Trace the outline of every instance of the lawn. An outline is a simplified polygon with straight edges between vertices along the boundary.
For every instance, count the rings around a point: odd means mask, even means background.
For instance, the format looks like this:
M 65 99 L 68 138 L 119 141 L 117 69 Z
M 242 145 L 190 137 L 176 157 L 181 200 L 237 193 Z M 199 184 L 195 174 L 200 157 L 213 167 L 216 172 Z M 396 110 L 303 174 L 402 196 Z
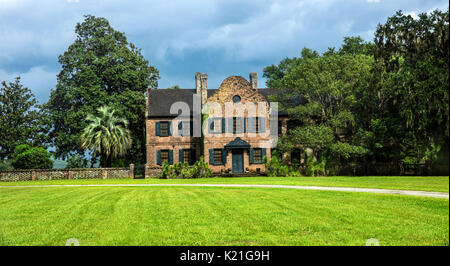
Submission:
M 60 188 L 0 188 L 0 245 L 65 245 L 67 239 L 77 238 L 81 245 L 365 245 L 367 239 L 376 238 L 383 245 L 449 245 L 449 200 L 445 199 L 391 195 L 319 191 L 304 191 L 281 189 L 242 188 L 134 187 L 64 187 Z
M 265 184 L 314 186 L 358 187 L 361 188 L 378 188 L 389 189 L 412 190 L 426 191 L 449 192 L 449 177 L 409 177 L 403 176 L 399 177 L 391 176 L 382 176 L 378 177 L 254 177 L 232 178 L 187 179 L 164 180 L 158 179 L 132 180 L 128 179 L 108 180 L 65 180 L 43 181 L 9 182 L 0 182 L 0 186 L 23 185 L 52 185 L 63 184 L 67 185 L 76 184 L 167 184 L 172 184 L 176 183 L 181 184 Z

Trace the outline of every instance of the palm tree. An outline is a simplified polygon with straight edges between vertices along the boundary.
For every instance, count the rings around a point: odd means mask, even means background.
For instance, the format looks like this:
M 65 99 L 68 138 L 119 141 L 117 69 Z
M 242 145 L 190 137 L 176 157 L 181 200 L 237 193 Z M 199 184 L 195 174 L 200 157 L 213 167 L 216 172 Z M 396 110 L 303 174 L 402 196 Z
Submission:
M 110 167 L 112 158 L 125 155 L 127 150 L 131 147 L 132 141 L 130 131 L 126 128 L 128 125 L 128 120 L 114 116 L 114 110 L 106 105 L 97 109 L 99 116 L 95 116 L 90 113 L 86 118 L 88 124 L 82 133 L 80 137 L 82 148 L 91 150 L 94 156 L 100 155 L 101 165 L 103 167 Z

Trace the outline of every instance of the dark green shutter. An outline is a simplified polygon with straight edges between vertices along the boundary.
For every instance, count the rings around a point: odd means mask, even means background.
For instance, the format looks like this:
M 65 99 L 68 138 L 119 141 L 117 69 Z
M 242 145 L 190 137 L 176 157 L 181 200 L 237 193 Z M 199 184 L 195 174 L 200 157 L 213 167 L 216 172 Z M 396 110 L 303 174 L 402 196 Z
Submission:
M 155 128 L 156 132 L 155 131 L 156 136 L 160 136 L 160 122 L 156 122 Z
M 264 162 L 264 157 L 266 157 L 266 150 L 264 147 L 262 150 L 262 162 Z
M 250 164 L 254 164 L 254 149 L 252 148 L 250 148 L 250 154 L 249 158 L 250 156 L 249 160 Z
M 255 126 L 255 118 L 251 117 L 249 117 L 248 120 L 249 128 L 248 132 L 251 133 L 256 133 Z
M 162 165 L 161 160 L 161 151 L 159 150 L 157 150 L 157 155 L 156 153 L 157 159 L 157 165 Z
M 227 159 L 227 151 L 226 149 L 222 149 L 222 162 L 225 166 Z
M 235 133 L 233 130 L 233 117 L 229 118 L 228 119 L 228 131 L 226 132 L 231 133 Z
M 260 117 L 260 128 L 259 132 L 264 133 L 266 132 L 266 118 L 264 117 Z
M 226 125 L 225 118 L 222 118 L 222 133 L 223 133 L 227 132 L 225 131 L 226 127 Z
M 173 150 L 169 150 L 169 164 L 172 165 L 173 163 Z
M 242 119 L 241 126 L 242 124 L 242 129 L 241 133 L 245 133 L 246 131 L 246 127 L 247 127 L 246 123 L 246 119 L 244 118 L 240 118 Z
M 183 126 L 183 122 L 179 122 L 178 125 L 178 134 L 179 136 L 183 136 L 183 130 L 182 132 Z
M 212 165 L 214 165 L 214 151 L 215 150 L 211 149 L 209 151 L 209 163 Z
M 185 150 L 181 149 L 179 151 L 179 162 L 184 163 L 184 153 L 183 155 L 184 151 Z
M 209 133 L 213 133 L 214 131 L 214 127 L 213 120 L 214 119 L 210 118 L 209 117 L 208 122 Z

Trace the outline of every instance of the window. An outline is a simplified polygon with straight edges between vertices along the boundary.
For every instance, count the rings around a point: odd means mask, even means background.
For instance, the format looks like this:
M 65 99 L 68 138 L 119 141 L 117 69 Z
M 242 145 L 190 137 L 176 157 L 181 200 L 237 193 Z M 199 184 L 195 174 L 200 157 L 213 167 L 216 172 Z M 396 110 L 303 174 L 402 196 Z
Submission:
M 191 150 L 183 150 L 183 161 L 185 162 L 189 162 L 187 163 L 191 164 Z
M 160 155 L 161 157 L 161 164 L 165 162 L 166 161 L 170 163 L 169 160 L 169 151 L 167 150 L 162 150 L 160 154 L 162 155 Z
M 213 128 L 214 132 L 221 132 L 221 121 L 217 120 L 214 120 L 213 123 Z
M 237 95 L 233 97 L 233 101 L 234 103 L 238 103 L 241 102 L 241 97 Z
M 233 133 L 242 132 L 242 120 L 241 118 L 233 117 Z
M 214 164 L 223 164 L 223 161 L 222 150 L 218 149 L 215 149 L 214 152 Z
M 209 133 L 216 134 L 224 133 L 225 132 L 224 129 L 225 129 L 224 122 L 225 124 L 224 118 L 210 118 L 209 121 Z
M 192 122 L 188 121 L 181 121 L 178 126 L 179 134 L 180 136 L 184 136 L 188 137 L 192 135 L 192 129 L 191 131 L 192 126 Z
M 250 164 L 263 164 L 264 157 L 266 157 L 266 149 L 264 148 L 254 148 L 250 149 Z
M 159 128 L 160 136 L 169 136 L 169 123 L 167 122 L 160 122 L 159 124 Z
M 254 163 L 261 163 L 263 161 L 262 154 L 262 149 L 254 149 L 253 155 Z

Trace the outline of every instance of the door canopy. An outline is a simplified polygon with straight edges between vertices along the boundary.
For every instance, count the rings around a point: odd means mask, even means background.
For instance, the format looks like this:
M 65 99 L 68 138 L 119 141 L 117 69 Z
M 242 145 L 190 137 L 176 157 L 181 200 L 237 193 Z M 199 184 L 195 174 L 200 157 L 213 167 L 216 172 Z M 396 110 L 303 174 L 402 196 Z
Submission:
M 225 144 L 225 148 L 230 149 L 237 149 L 250 148 L 250 144 L 247 142 L 243 140 L 239 137 L 238 137 L 232 141 L 226 145 Z

